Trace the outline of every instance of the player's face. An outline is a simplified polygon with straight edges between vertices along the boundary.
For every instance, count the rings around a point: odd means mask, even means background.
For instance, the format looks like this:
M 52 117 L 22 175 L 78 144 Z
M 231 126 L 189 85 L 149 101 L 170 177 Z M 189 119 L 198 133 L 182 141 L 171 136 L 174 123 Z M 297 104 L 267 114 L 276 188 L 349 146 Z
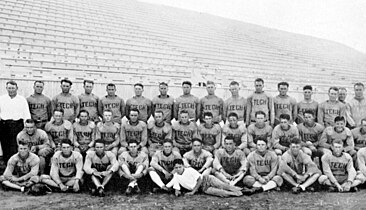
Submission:
M 230 93 L 231 91 L 232 96 L 236 96 L 239 95 L 239 91 L 240 89 L 238 85 L 230 85 L 229 88 Z
M 84 89 L 86 94 L 90 94 L 92 92 L 94 85 L 92 83 L 86 82 L 84 86 Z
M 87 113 L 85 112 L 81 112 L 79 117 L 80 121 L 80 122 L 85 123 L 87 122 L 89 117 Z
M 228 118 L 228 120 L 230 127 L 234 128 L 238 125 L 238 121 L 236 117 L 232 116 Z
M 303 91 L 304 97 L 304 99 L 309 100 L 311 99 L 313 92 L 311 90 L 307 89 Z
M 29 151 L 29 147 L 26 145 L 19 145 L 18 147 L 18 151 L 21 157 L 26 157 L 28 155 Z
M 103 118 L 105 122 L 110 122 L 112 119 L 112 113 L 108 111 L 107 111 L 103 113 Z
M 202 149 L 202 144 L 200 142 L 196 141 L 195 141 L 192 146 L 193 151 L 197 153 L 199 153 Z
M 343 121 L 337 121 L 336 123 L 335 121 L 334 127 L 335 125 L 335 130 L 339 131 L 343 131 L 343 130 L 345 126 L 345 122 Z
M 182 86 L 183 92 L 183 94 L 188 95 L 186 94 L 190 94 L 191 90 L 191 86 L 187 84 L 185 84 Z
M 61 145 L 61 151 L 64 156 L 70 156 L 72 151 L 72 146 L 68 144 L 65 144 L 65 143 Z
M 188 123 L 189 119 L 188 113 L 181 113 L 180 116 L 180 121 L 185 124 Z
M 110 96 L 115 96 L 116 88 L 115 86 L 107 86 L 106 90 L 109 97 Z
M 305 112 L 304 117 L 306 123 L 310 123 L 314 122 L 314 116 L 311 114 L 306 113 Z
M 37 94 L 41 94 L 42 93 L 44 88 L 44 84 L 42 83 L 37 82 L 37 83 L 34 84 L 33 88 L 35 93 Z
M 264 124 L 265 120 L 265 116 L 262 114 L 258 114 L 256 117 L 256 123 L 261 125 Z
M 128 147 L 129 151 L 133 154 L 136 154 L 138 149 L 138 145 L 136 143 L 132 143 L 128 145 Z
M 63 93 L 69 93 L 69 92 L 71 88 L 71 87 L 70 83 L 66 82 L 62 82 L 61 87 Z
M 330 100 L 333 101 L 337 100 L 338 98 L 338 91 L 336 91 L 332 89 L 331 89 L 328 94 Z
M 280 119 L 280 125 L 282 129 L 287 129 L 289 126 L 288 120 L 286 119 Z
M 231 152 L 235 150 L 235 144 L 233 140 L 225 140 L 225 148 L 227 152 Z
M 98 155 L 99 155 L 103 154 L 105 147 L 105 145 L 101 143 L 96 143 L 95 146 L 95 150 Z
M 205 123 L 209 125 L 212 125 L 212 117 L 208 116 L 205 116 L 204 119 Z
M 154 116 L 155 122 L 159 123 L 163 122 L 164 118 L 163 119 L 163 114 L 159 112 L 157 113 L 155 113 L 155 118 Z
M 137 122 L 138 120 L 138 112 L 134 111 L 130 111 L 129 117 L 131 122 Z
M 364 87 L 360 85 L 358 85 L 354 87 L 355 95 L 357 97 L 362 97 L 364 92 Z
M 299 144 L 291 144 L 290 147 L 291 153 L 296 156 L 297 155 L 298 155 L 301 148 L 301 145 Z
M 18 87 L 16 85 L 8 84 L 6 85 L 6 89 L 7 91 L 9 96 L 16 96 Z
M 63 113 L 59 111 L 55 111 L 53 115 L 55 122 L 61 122 L 63 118 Z
M 278 90 L 280 94 L 280 95 L 285 96 L 287 94 L 288 88 L 286 85 L 280 85 L 278 89 Z
M 255 82 L 255 88 L 256 92 L 261 92 L 263 90 L 264 84 L 261 82 Z
M 215 85 L 211 84 L 210 84 L 206 86 L 207 93 L 210 95 L 214 95 L 215 93 L 216 88 Z
M 168 90 L 168 86 L 164 85 L 160 85 L 159 88 L 159 90 L 160 94 L 165 96 L 166 95 L 167 95 Z
M 334 143 L 332 146 L 333 153 L 337 156 L 340 156 L 342 154 L 343 150 L 343 146 L 342 144 Z
M 36 127 L 34 123 L 25 123 L 25 130 L 28 135 L 33 135 L 36 129 Z
M 364 121 L 366 120 L 362 121 L 361 126 L 363 131 L 366 131 L 366 121 Z
M 265 141 L 259 140 L 258 139 L 256 146 L 257 146 L 257 150 L 260 152 L 262 152 L 266 151 L 267 147 L 267 145 Z
M 181 164 L 176 164 L 174 167 L 175 171 L 180 175 L 182 175 L 184 171 L 184 166 Z
M 135 86 L 134 89 L 136 97 L 137 96 L 141 96 L 143 92 L 143 88 L 140 86 Z
M 347 96 L 347 92 L 345 90 L 341 89 L 339 92 L 339 99 L 338 97 L 339 101 L 345 101 L 345 100 Z
M 167 142 L 163 144 L 163 152 L 166 154 L 170 154 L 172 151 L 172 144 L 169 142 Z

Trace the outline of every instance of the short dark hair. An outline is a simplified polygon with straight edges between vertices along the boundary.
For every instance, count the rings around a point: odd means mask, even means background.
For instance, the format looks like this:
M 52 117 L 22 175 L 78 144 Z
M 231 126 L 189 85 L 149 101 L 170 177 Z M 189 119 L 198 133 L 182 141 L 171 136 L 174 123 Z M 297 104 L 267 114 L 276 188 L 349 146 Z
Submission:
M 189 114 L 188 110 L 182 110 L 181 109 L 180 114 Z
M 18 147 L 20 145 L 30 147 L 30 142 L 22 140 L 19 140 L 18 143 Z
M 154 114 L 155 113 L 161 113 L 164 117 L 164 112 L 161 110 L 155 110 Z
M 214 85 L 216 84 L 212 81 L 207 81 L 207 83 L 205 84 L 209 85 L 211 84 Z
M 290 144 L 301 144 L 302 141 L 298 138 L 294 137 L 296 138 L 292 138 L 290 141 Z
M 311 85 L 305 85 L 303 88 L 303 90 L 311 90 L 312 92 L 313 88 Z
M 61 145 L 64 144 L 70 144 L 68 145 L 73 146 L 72 141 L 69 139 L 62 139 L 61 141 Z
M 334 86 L 333 86 L 329 88 L 328 92 L 330 92 L 330 90 L 334 90 L 338 92 L 339 92 L 339 88 Z
M 54 114 L 57 110 L 57 112 L 62 112 L 60 113 L 64 114 L 64 109 L 59 106 L 57 106 L 53 111 Z
M 89 116 L 89 112 L 87 110 L 83 109 L 81 110 L 80 111 L 77 117 L 79 118 L 82 112 L 83 113 L 87 113 L 88 117 Z
M 86 83 L 90 83 L 94 85 L 94 81 L 90 80 L 84 80 L 83 83 L 84 87 Z
M 360 82 L 358 82 L 354 84 L 354 87 L 359 86 L 365 87 L 364 86 L 364 84 Z
M 344 90 L 347 92 L 347 89 L 344 87 L 339 87 L 339 91 Z
M 173 163 L 174 167 L 176 164 L 180 165 L 184 165 L 184 164 L 183 160 L 179 158 L 180 159 L 174 159 Z
M 262 82 L 264 85 L 264 80 L 262 78 L 258 78 L 254 80 L 256 81 L 254 82 Z
M 345 118 L 342 116 L 336 116 L 334 120 L 334 122 L 344 121 L 345 123 Z
M 225 141 L 230 140 L 234 141 L 234 137 L 230 136 L 226 136 L 224 140 Z
M 8 82 L 7 80 L 6 85 L 10 84 L 11 85 L 16 85 L 14 86 L 18 87 L 17 83 L 15 81 L 11 80 L 9 81 Z
M 233 117 L 237 117 L 235 118 L 238 119 L 238 117 L 237 113 L 233 112 L 229 113 L 229 114 L 227 118 Z
M 62 79 L 60 83 L 61 83 L 61 84 L 65 82 L 65 83 L 69 83 L 71 87 L 72 83 L 73 84 L 69 79 L 65 78 L 66 79 Z
M 136 108 L 131 108 L 133 109 L 130 109 L 128 114 L 129 114 L 133 111 L 138 113 L 139 115 L 140 111 Z
M 27 119 L 26 118 L 25 123 L 35 124 L 35 121 L 32 119 Z
M 167 143 L 171 143 L 169 144 L 173 145 L 173 141 L 170 139 L 164 139 L 163 144 Z
M 291 118 L 289 114 L 282 114 L 278 117 L 281 119 L 285 119 L 289 121 Z
M 203 115 L 203 117 L 209 117 L 213 118 L 213 114 L 210 112 L 205 112 Z
M 190 86 L 191 87 L 192 87 L 192 83 L 189 81 L 183 81 L 182 84 L 182 86 L 185 85 L 185 84 Z
M 135 143 L 136 145 L 140 145 L 139 144 L 136 140 L 132 140 L 128 142 L 128 145 Z
M 333 141 L 332 144 L 332 145 L 337 144 L 341 144 L 343 147 L 344 143 L 341 139 L 337 139 Z
M 160 81 L 159 86 L 162 85 L 167 86 L 169 85 L 165 82 L 161 82 Z
M 313 110 L 306 110 L 304 111 L 304 115 L 307 114 L 312 114 L 310 115 L 315 116 L 315 114 Z
M 202 146 L 202 140 L 198 138 L 193 138 L 192 140 L 192 144 L 195 142 L 199 142 Z
M 266 113 L 262 111 L 259 111 L 255 112 L 255 117 L 257 117 L 257 115 L 264 115 L 264 117 L 266 117 Z
M 40 80 L 36 80 L 34 83 L 35 86 L 37 82 L 38 83 L 44 84 L 44 82 Z
M 255 138 L 253 141 L 256 145 L 258 141 L 263 141 L 267 144 L 268 143 L 267 139 L 261 138 Z
M 116 85 L 112 83 L 110 83 L 105 86 L 107 87 L 116 87 Z
M 230 82 L 229 86 L 234 85 L 238 85 L 239 87 L 239 83 L 237 81 L 234 81 Z
M 98 143 L 105 145 L 105 141 L 101 139 L 96 139 L 94 145 L 96 145 Z
M 285 82 L 281 82 L 277 84 L 278 89 L 281 85 L 287 86 L 285 87 L 289 87 L 289 83 Z
M 134 87 L 139 86 L 143 89 L 144 89 L 144 88 L 143 84 L 139 83 L 135 83 L 134 86 Z
M 113 116 L 113 111 L 110 109 L 106 109 L 104 110 L 103 111 L 103 115 L 104 113 L 104 112 L 108 112 L 112 113 Z

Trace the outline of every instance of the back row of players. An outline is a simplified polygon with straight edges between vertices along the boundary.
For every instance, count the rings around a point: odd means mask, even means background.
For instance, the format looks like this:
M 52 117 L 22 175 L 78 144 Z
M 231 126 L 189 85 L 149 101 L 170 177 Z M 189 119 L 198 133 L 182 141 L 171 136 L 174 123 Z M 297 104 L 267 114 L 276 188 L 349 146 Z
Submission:
M 355 85 L 355 99 L 359 104 L 350 101 L 347 107 L 337 100 L 339 90 L 333 87 L 329 89 L 329 100 L 318 106 L 311 98 L 311 86 L 304 86 L 305 100 L 297 104 L 287 93 L 288 83 L 278 83 L 280 95 L 273 99 L 263 92 L 263 79 L 255 80 L 256 92 L 247 100 L 239 96 L 239 84 L 235 82 L 230 83 L 231 97 L 225 103 L 215 95 L 215 85 L 211 82 L 207 83 L 208 95 L 200 100 L 190 94 L 191 86 L 190 82 L 182 82 L 184 95 L 174 101 L 167 93 L 167 84 L 159 84 L 160 95 L 151 102 L 142 96 L 143 87 L 140 83 L 135 85 L 136 96 L 128 100 L 125 107 L 122 99 L 115 95 L 115 86 L 111 84 L 107 85 L 107 96 L 99 100 L 91 92 L 93 85 L 91 81 L 84 81 L 85 94 L 80 95 L 78 100 L 69 93 L 72 83 L 66 79 L 61 82 L 63 92 L 45 105 L 32 103 L 31 98 L 42 96 L 43 82 L 35 82 L 35 93 L 28 100 L 33 120 L 26 120 L 25 129 L 17 135 L 17 142 L 28 142 L 31 151 L 39 155 L 41 160 L 40 174 L 43 174 L 45 161 L 50 154 L 61 149 L 63 139 L 73 140 L 74 149 L 85 156 L 88 150 L 92 155 L 97 153 L 96 142 L 103 143 L 103 151 L 110 151 L 113 156 L 131 154 L 130 143 L 135 141 L 139 154 L 146 154 L 152 157 L 151 166 L 161 173 L 156 175 L 150 173 L 152 179 L 161 188 L 166 187 L 156 178 L 167 177 L 173 166 L 173 160 L 166 161 L 158 159 L 158 164 L 169 165 L 165 167 L 154 167 L 153 161 L 155 156 L 168 157 L 162 142 L 171 140 L 171 148 L 175 154 L 188 154 L 196 141 L 205 149 L 199 152 L 191 151 L 193 158 L 186 163 L 203 173 L 212 165 L 200 155 L 204 153 L 215 153 L 215 160 L 222 158 L 213 173 L 211 170 L 205 175 L 212 173 L 225 184 L 233 186 L 242 179 L 249 166 L 244 162 L 252 156 L 261 156 L 264 160 L 254 162 L 266 172 L 270 166 L 272 175 L 277 173 L 277 166 L 266 160 L 267 152 L 260 151 L 258 143 L 263 141 L 266 148 L 275 150 L 268 153 L 280 155 L 298 145 L 306 154 L 315 157 L 324 155 L 335 156 L 335 150 L 331 151 L 334 142 L 345 146 L 345 150 L 356 160 L 358 150 L 365 146 L 366 120 L 359 117 L 366 109 L 363 93 L 364 87 L 360 82 Z M 283 177 L 295 186 L 293 191 L 305 190 L 306 186 L 299 186 L 300 182 L 312 177 L 313 173 L 305 176 L 298 162 L 293 165 L 296 175 L 290 170 L 290 177 Z M 260 178 L 264 171 L 254 176 L 254 191 L 267 188 L 257 186 L 271 183 L 270 188 L 282 185 L 281 177 L 274 176 L 275 186 L 267 176 Z M 349 167 L 348 155 L 341 152 L 340 156 L 346 156 L 337 164 L 330 162 L 330 170 L 336 169 L 338 177 L 349 173 Z M 345 127 L 347 121 L 351 125 L 361 125 L 351 131 Z M 146 121 L 152 112 L 155 120 L 146 126 Z M 128 121 L 120 125 L 123 114 L 127 113 Z M 50 118 L 48 107 L 53 107 L 53 119 L 47 122 Z M 227 124 L 222 128 L 216 123 L 226 119 Z M 74 121 L 76 117 L 74 113 L 78 113 L 78 120 L 72 125 L 67 119 Z M 195 122 L 199 117 L 204 122 L 197 126 Z M 173 116 L 179 121 L 170 125 Z M 340 189 L 331 177 L 329 182 Z M 100 111 L 104 119 L 98 123 Z M 294 120 L 300 123 L 297 127 L 292 124 Z M 116 101 L 113 103 L 105 103 L 106 99 Z M 128 165 L 139 166 L 131 160 Z M 56 152 L 53 159 L 58 159 L 56 156 L 63 152 Z M 249 186 L 248 181 L 244 177 L 244 183 Z M 353 186 L 346 184 L 346 190 Z M 248 129 L 244 125 L 244 118 L 247 123 Z M 271 125 L 279 124 L 272 130 Z M 230 150 L 230 140 L 234 149 Z M 46 133 L 35 126 L 45 129 Z M 44 121 L 40 116 L 47 116 Z M 89 103 L 84 99 L 89 97 Z M 137 186 L 134 182 L 131 187 Z M 73 100 L 67 102 L 66 98 Z M 340 181 L 346 183 L 347 179 Z M 90 99 L 95 99 L 94 103 Z M 232 155 L 236 153 L 244 154 Z

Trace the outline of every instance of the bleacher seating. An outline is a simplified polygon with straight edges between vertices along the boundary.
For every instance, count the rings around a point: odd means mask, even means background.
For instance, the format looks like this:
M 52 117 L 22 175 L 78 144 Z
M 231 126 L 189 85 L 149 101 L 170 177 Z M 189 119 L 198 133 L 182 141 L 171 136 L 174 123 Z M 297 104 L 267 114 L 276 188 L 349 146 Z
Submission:
M 168 81 L 172 84 L 178 84 L 184 80 L 192 80 L 196 84 L 209 79 L 218 82 L 223 87 L 227 86 L 230 80 L 238 80 L 246 87 L 251 88 L 251 84 L 256 77 L 262 77 L 273 89 L 279 81 L 289 81 L 294 88 L 298 90 L 305 84 L 313 84 L 320 93 L 332 85 L 351 87 L 353 83 L 366 80 L 366 55 L 341 44 L 308 36 L 290 33 L 241 22 L 185 10 L 145 3 L 133 0 L 82 0 L 78 1 L 70 0 L 59 1 L 55 0 L 1 0 L 0 5 L 0 58 L 2 64 L 0 77 L 56 80 L 65 77 L 81 80 L 86 78 L 101 82 L 133 83 L 139 81 L 150 84 L 155 84 L 159 81 Z

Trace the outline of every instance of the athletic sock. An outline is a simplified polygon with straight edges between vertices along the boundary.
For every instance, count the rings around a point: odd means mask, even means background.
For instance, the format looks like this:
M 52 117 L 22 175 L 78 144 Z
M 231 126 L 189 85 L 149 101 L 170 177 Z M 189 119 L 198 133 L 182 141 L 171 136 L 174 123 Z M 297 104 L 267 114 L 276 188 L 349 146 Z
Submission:
M 156 183 L 161 189 L 164 185 L 164 184 L 161 179 L 159 175 L 154 171 L 150 171 L 149 174 L 154 183 Z
M 266 191 L 276 188 L 277 186 L 276 182 L 272 181 L 269 181 L 268 183 L 262 186 L 264 192 L 265 191 Z

